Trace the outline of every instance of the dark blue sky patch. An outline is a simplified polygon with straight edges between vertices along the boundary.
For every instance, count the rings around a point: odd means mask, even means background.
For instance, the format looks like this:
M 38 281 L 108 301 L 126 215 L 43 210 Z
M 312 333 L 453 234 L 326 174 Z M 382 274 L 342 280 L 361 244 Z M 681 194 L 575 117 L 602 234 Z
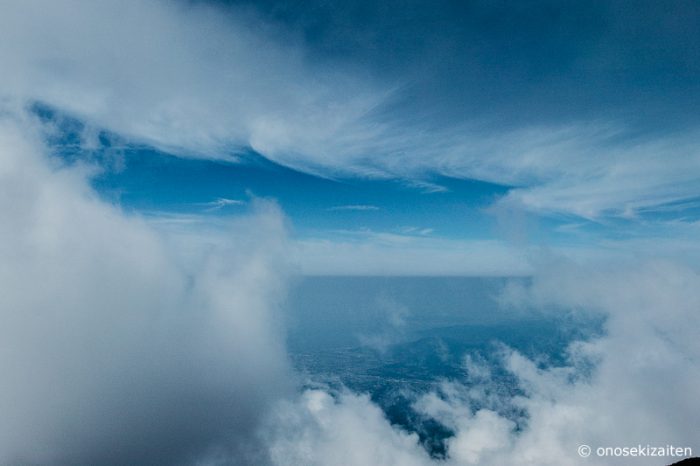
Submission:
M 623 120 L 647 128 L 672 128 L 698 122 L 700 55 L 700 36 L 696 33 L 700 18 L 700 5 L 691 1 L 656 2 L 652 1 L 564 2 L 544 0 L 520 2 L 490 1 L 432 1 L 422 0 L 377 2 L 362 0 L 331 2 L 320 0 L 289 2 L 278 0 L 243 0 L 216 2 L 250 10 L 298 35 L 309 50 L 311 61 L 351 64 L 377 77 L 403 84 L 403 104 L 413 112 L 427 112 L 435 122 L 451 123 L 458 119 L 490 120 L 497 126 L 572 121 L 605 117 Z

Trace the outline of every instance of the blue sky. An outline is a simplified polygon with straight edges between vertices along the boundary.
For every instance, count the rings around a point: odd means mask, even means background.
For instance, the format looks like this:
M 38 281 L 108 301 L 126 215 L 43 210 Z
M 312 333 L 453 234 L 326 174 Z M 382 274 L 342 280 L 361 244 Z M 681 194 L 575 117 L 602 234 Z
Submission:
M 370 230 L 425 236 L 436 234 L 446 238 L 479 239 L 492 237 L 497 227 L 495 220 L 488 210 L 495 200 L 506 193 L 510 187 L 471 179 L 460 179 L 437 175 L 419 180 L 405 180 L 397 178 L 332 177 L 302 172 L 275 163 L 247 147 L 234 152 L 237 161 L 227 161 L 177 157 L 147 146 L 130 143 L 110 133 L 96 132 L 94 149 L 85 151 L 80 139 L 85 126 L 82 122 L 56 113 L 53 109 L 37 106 L 35 110 L 45 121 L 56 122 L 58 130 L 54 135 L 53 141 L 55 153 L 68 163 L 83 162 L 96 164 L 100 167 L 92 183 L 104 199 L 118 204 L 126 210 L 148 215 L 193 215 L 205 217 L 230 217 L 249 213 L 252 198 L 273 199 L 291 220 L 297 235 L 327 235 L 355 230 Z
M 250 215 L 255 198 L 269 199 L 278 204 L 289 220 L 293 237 L 299 240 L 310 239 L 320 240 L 349 239 L 359 243 L 368 236 L 383 235 L 387 239 L 413 238 L 418 239 L 433 238 L 465 242 L 472 240 L 513 240 L 513 236 L 529 236 L 528 242 L 535 244 L 579 244 L 581 231 L 586 231 L 588 242 L 598 234 L 614 235 L 613 228 L 606 232 L 599 224 L 569 216 L 555 215 L 525 218 L 522 213 L 504 212 L 494 211 L 494 205 L 513 187 L 473 179 L 449 177 L 437 174 L 416 179 L 404 179 L 396 177 L 329 176 L 292 169 L 278 164 L 249 148 L 238 148 L 230 154 L 236 160 L 215 160 L 177 156 L 146 145 L 131 142 L 106 131 L 89 129 L 83 122 L 38 104 L 33 110 L 43 121 L 56 124 L 51 140 L 55 155 L 68 164 L 85 163 L 95 168 L 91 183 L 103 199 L 133 214 L 160 220 L 189 219 L 200 225 L 216 225 L 218 220 Z M 92 131 L 93 145 L 86 151 L 85 131 Z M 505 231 L 513 228 L 523 229 L 516 233 Z

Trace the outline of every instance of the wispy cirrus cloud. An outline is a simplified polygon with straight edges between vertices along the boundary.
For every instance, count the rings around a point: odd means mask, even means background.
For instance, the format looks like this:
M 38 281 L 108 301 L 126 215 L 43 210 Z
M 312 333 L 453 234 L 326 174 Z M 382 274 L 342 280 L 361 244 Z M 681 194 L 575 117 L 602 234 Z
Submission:
M 217 199 L 207 202 L 197 204 L 205 208 L 205 211 L 211 212 L 220 210 L 226 207 L 235 206 L 239 206 L 246 205 L 246 202 L 241 200 L 235 199 L 221 198 L 217 198 Z
M 458 119 L 437 125 L 418 111 L 392 110 L 406 88 L 400 80 L 370 78 L 366 70 L 341 60 L 330 66 L 312 55 L 298 35 L 247 10 L 210 5 L 204 2 L 112 1 L 89 4 L 68 0 L 46 3 L 35 0 L 5 2 L 0 23 L 0 62 L 13 73 L 4 73 L 0 81 L 6 100 L 17 102 L 40 101 L 121 136 L 183 156 L 236 160 L 235 152 L 246 146 L 281 164 L 325 176 L 347 176 L 397 178 L 427 191 L 445 190 L 429 181 L 434 174 L 482 180 L 515 187 L 503 201 L 543 215 L 565 213 L 595 220 L 608 217 L 634 218 L 636 214 L 671 204 L 680 205 L 698 196 L 700 183 L 698 174 L 700 130 L 691 122 L 677 132 L 643 132 L 613 113 L 594 117 L 571 115 L 564 121 L 537 121 L 497 127 L 475 117 Z
M 378 206 L 366 204 L 351 204 L 349 205 L 342 205 L 331 207 L 326 210 L 330 211 L 375 211 L 382 210 Z

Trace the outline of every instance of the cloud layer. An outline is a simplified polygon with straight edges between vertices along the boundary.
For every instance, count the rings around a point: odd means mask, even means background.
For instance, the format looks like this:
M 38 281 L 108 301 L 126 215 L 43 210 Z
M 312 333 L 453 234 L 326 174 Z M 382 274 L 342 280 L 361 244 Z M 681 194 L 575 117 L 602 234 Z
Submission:
M 205 3 L 134 0 L 93 3 L 63 0 L 56 2 L 27 1 L 5 2 L 0 23 L 0 61 L 8 71 L 0 80 L 5 98 L 42 102 L 136 142 L 145 143 L 181 155 L 230 159 L 243 147 L 251 147 L 276 162 L 326 176 L 375 176 L 427 181 L 434 174 L 478 179 L 517 187 L 504 201 L 542 213 L 567 213 L 595 220 L 609 216 L 633 218 L 637 214 L 698 197 L 698 128 L 691 122 L 678 132 L 643 130 L 623 121 L 612 111 L 594 117 L 570 115 L 564 120 L 522 122 L 498 127 L 476 114 L 473 118 L 460 117 L 438 125 L 418 108 L 397 105 L 407 87 L 401 79 L 372 77 L 374 71 L 343 59 L 321 60 L 309 50 L 299 33 L 256 15 L 253 8 L 211 6 Z M 514 58 L 505 53 L 503 67 L 508 68 Z M 614 25 L 621 20 L 608 11 Z
M 343 392 L 334 398 L 319 390 L 306 391 L 295 404 L 285 403 L 276 412 L 273 422 L 275 431 L 270 449 L 273 464 L 401 465 L 405 464 L 492 465 L 513 464 L 538 465 L 630 464 L 631 458 L 598 457 L 595 452 L 599 447 L 682 446 L 700 452 L 696 434 L 700 410 L 693 390 L 700 380 L 700 348 L 693 333 L 699 324 L 697 310 L 700 300 L 700 276 L 696 270 L 668 262 L 651 261 L 629 266 L 612 265 L 584 268 L 556 260 L 539 270 L 531 286 L 513 285 L 503 294 L 504 303 L 557 312 L 600 313 L 606 317 L 606 335 L 570 345 L 567 366 L 546 367 L 504 347 L 500 356 L 504 367 L 515 377 L 524 394 L 514 397 L 502 396 L 490 377 L 490 368 L 470 359 L 465 360 L 465 380 L 448 382 L 438 391 L 418 398 L 415 409 L 456 432 L 448 442 L 448 460 L 432 460 L 418 444 L 418 438 L 391 426 L 367 397 Z M 679 458 L 633 457 L 635 464 L 655 465 L 674 462 Z M 591 445 L 595 454 L 583 460 L 578 454 L 578 445 Z M 524 412 L 523 417 L 512 418 L 512 412 Z

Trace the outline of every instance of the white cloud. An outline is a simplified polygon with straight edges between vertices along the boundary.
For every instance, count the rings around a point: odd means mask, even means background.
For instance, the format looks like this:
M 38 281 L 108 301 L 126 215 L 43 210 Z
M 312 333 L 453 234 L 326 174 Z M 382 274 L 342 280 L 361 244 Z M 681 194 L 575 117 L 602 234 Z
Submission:
M 435 231 L 431 228 L 422 228 L 411 226 L 408 226 L 400 228 L 401 233 L 408 235 L 412 235 L 427 236 L 433 233 Z
M 226 207 L 235 206 L 239 206 L 247 204 L 245 201 L 233 199 L 223 198 L 218 198 L 212 201 L 199 204 L 206 207 L 206 211 L 214 211 L 222 209 Z
M 354 204 L 352 205 L 345 205 L 335 206 L 328 209 L 328 210 L 333 211 L 376 211 L 381 209 L 374 205 Z
M 286 402 L 280 405 L 269 422 L 270 459 L 273 465 L 344 466 L 356 465 L 397 466 L 417 466 L 427 464 L 427 454 L 418 444 L 416 435 L 399 431 L 388 423 L 381 410 L 370 401 L 368 397 L 346 393 L 337 401 L 321 389 L 304 392 L 296 403 Z
M 173 464 L 221 447 L 242 460 L 256 451 L 252 434 L 267 405 L 290 386 L 279 318 L 274 314 L 283 296 L 286 271 L 284 229 L 281 215 L 272 207 L 260 207 L 257 214 L 230 224 L 227 241 L 183 248 L 176 237 L 167 238 L 143 221 L 99 200 L 89 186 L 86 168 L 64 166 L 48 158 L 39 134 L 26 118 L 3 116 L 0 120 L 0 255 L 0 342 L 0 464 Z
M 251 14 L 209 6 L 203 3 L 149 0 L 103 1 L 98 3 L 63 0 L 51 2 L 29 0 L 4 2 L 0 22 L 0 61 L 8 71 L 0 80 L 4 92 L 13 98 L 39 100 L 124 136 L 184 155 L 224 158 L 236 147 L 248 144 L 266 154 L 305 152 L 331 137 L 370 110 L 380 97 L 374 90 L 340 70 L 318 69 L 307 61 L 296 37 L 271 26 Z

